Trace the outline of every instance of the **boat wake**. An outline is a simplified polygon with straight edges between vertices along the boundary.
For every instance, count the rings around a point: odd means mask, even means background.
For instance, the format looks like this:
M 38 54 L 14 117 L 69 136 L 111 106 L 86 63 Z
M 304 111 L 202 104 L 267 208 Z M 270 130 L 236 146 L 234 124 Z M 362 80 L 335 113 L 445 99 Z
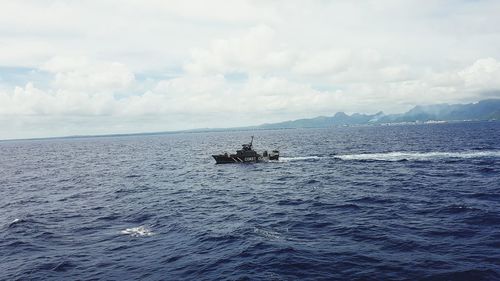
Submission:
M 278 162 L 287 162 L 302 161 L 317 160 L 322 158 L 323 157 L 315 156 L 305 156 L 303 157 L 280 157 Z
M 500 151 L 494 150 L 489 151 L 474 151 L 452 152 L 395 152 L 375 153 L 353 154 L 337 155 L 333 157 L 343 160 L 365 160 L 388 161 L 427 161 L 445 159 L 453 158 L 464 159 L 476 158 L 493 157 L 500 157 Z
M 445 159 L 462 159 L 483 158 L 500 157 L 500 150 L 488 150 L 486 151 L 472 151 L 450 152 L 409 152 L 401 151 L 377 153 L 344 154 L 340 154 L 326 157 L 314 156 L 292 157 L 281 157 L 279 162 L 307 161 L 325 159 L 333 159 L 357 161 L 431 161 Z

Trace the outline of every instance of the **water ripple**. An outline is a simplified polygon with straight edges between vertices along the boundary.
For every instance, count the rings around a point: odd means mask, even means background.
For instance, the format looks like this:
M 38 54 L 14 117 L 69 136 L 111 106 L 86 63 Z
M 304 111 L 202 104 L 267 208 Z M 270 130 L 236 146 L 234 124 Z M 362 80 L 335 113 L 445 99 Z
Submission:
M 500 183 L 500 122 L 461 124 L 285 130 L 248 132 L 224 132 L 30 141 L 0 142 L 0 280 L 500 280 L 499 261 Z M 280 148 L 283 159 L 260 164 L 215 165 L 211 154 L 238 147 L 255 134 L 255 145 L 258 150 Z

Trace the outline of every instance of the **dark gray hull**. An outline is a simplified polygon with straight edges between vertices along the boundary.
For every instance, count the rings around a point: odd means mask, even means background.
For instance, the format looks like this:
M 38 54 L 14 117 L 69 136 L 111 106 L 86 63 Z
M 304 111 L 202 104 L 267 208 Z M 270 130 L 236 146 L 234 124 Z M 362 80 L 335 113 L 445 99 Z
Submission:
M 216 164 L 220 164 L 237 163 L 254 163 L 259 162 L 261 157 L 242 157 L 235 155 L 212 155 L 216 162 Z
M 237 150 L 236 154 L 231 154 L 227 153 L 216 155 L 212 155 L 216 162 L 216 164 L 242 163 L 250 163 L 265 162 L 271 160 L 279 160 L 279 150 L 274 150 L 269 153 L 265 151 L 261 154 L 257 153 L 256 151 L 252 149 L 253 137 L 252 135 L 252 141 L 248 144 L 243 144 L 241 150 Z
M 251 163 L 266 162 L 270 160 L 275 161 L 279 160 L 279 156 L 277 155 L 266 157 L 261 156 L 253 157 L 240 157 L 236 155 L 226 155 L 222 154 L 224 155 L 212 155 L 216 162 L 216 164 L 220 164 L 241 163 Z

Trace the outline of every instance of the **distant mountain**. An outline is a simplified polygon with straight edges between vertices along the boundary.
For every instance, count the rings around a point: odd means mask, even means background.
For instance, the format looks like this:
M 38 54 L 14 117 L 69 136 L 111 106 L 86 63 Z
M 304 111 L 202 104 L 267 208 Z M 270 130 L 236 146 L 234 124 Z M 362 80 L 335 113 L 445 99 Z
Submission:
M 337 112 L 334 116 L 328 117 L 323 116 L 307 119 L 302 119 L 269 124 L 265 124 L 255 127 L 259 129 L 294 128 L 319 127 L 326 127 L 344 125 L 355 125 L 372 124 L 391 123 L 414 122 L 441 121 L 454 121 L 471 120 L 475 121 L 486 120 L 500 120 L 500 99 L 491 99 L 469 104 L 440 104 L 424 106 L 416 106 L 407 112 L 402 114 L 393 114 L 385 115 L 382 111 L 372 115 L 355 113 L 356 114 L 349 115 L 343 112 Z
M 380 124 L 391 123 L 419 122 L 436 121 L 458 121 L 469 120 L 473 121 L 490 120 L 500 120 L 500 99 L 491 99 L 469 104 L 457 104 L 451 105 L 445 104 L 441 104 L 425 106 L 416 106 L 407 112 L 402 114 L 391 114 L 387 115 L 382 112 L 374 114 L 362 114 L 356 113 L 349 115 L 343 112 L 339 112 L 330 117 L 323 116 L 307 119 L 302 119 L 269 124 L 265 124 L 257 126 L 226 128 L 208 128 L 177 131 L 151 132 L 123 134 L 95 135 L 89 135 L 58 137 L 54 138 L 82 138 L 105 137 L 117 137 L 137 135 L 157 135 L 179 133 L 213 132 L 230 131 L 238 131 L 266 129 L 317 128 L 350 125 Z

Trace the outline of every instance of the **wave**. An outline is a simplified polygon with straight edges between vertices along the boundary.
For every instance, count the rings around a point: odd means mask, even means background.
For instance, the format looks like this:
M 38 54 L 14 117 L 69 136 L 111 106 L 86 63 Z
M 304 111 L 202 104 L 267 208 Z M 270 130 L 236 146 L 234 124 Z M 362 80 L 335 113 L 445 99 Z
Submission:
M 37 222 L 33 220 L 29 219 L 24 219 L 16 218 L 9 223 L 6 225 L 10 228 L 11 227 L 18 227 L 16 226 L 26 224 L 28 226 L 34 224 L 38 223 Z
M 154 232 L 153 232 L 148 228 L 144 226 L 140 226 L 138 227 L 128 228 L 119 232 L 122 234 L 124 234 L 129 235 L 134 237 L 149 236 L 154 235 Z
M 417 161 L 434 160 L 452 158 L 468 159 L 472 158 L 495 157 L 500 157 L 500 150 L 492 150 L 490 151 L 474 151 L 452 152 L 396 152 L 374 153 L 353 154 L 337 155 L 334 157 L 343 160 L 367 160 L 390 161 L 405 161 L 403 160 L 412 161 Z
M 278 232 L 270 230 L 267 230 L 262 228 L 254 227 L 253 232 L 256 234 L 265 238 L 272 239 L 278 239 L 282 238 L 282 235 Z
M 22 222 L 23 222 L 23 220 L 18 218 L 16 218 L 10 222 L 5 224 L 5 227 L 10 228 L 14 227 L 18 224 Z

